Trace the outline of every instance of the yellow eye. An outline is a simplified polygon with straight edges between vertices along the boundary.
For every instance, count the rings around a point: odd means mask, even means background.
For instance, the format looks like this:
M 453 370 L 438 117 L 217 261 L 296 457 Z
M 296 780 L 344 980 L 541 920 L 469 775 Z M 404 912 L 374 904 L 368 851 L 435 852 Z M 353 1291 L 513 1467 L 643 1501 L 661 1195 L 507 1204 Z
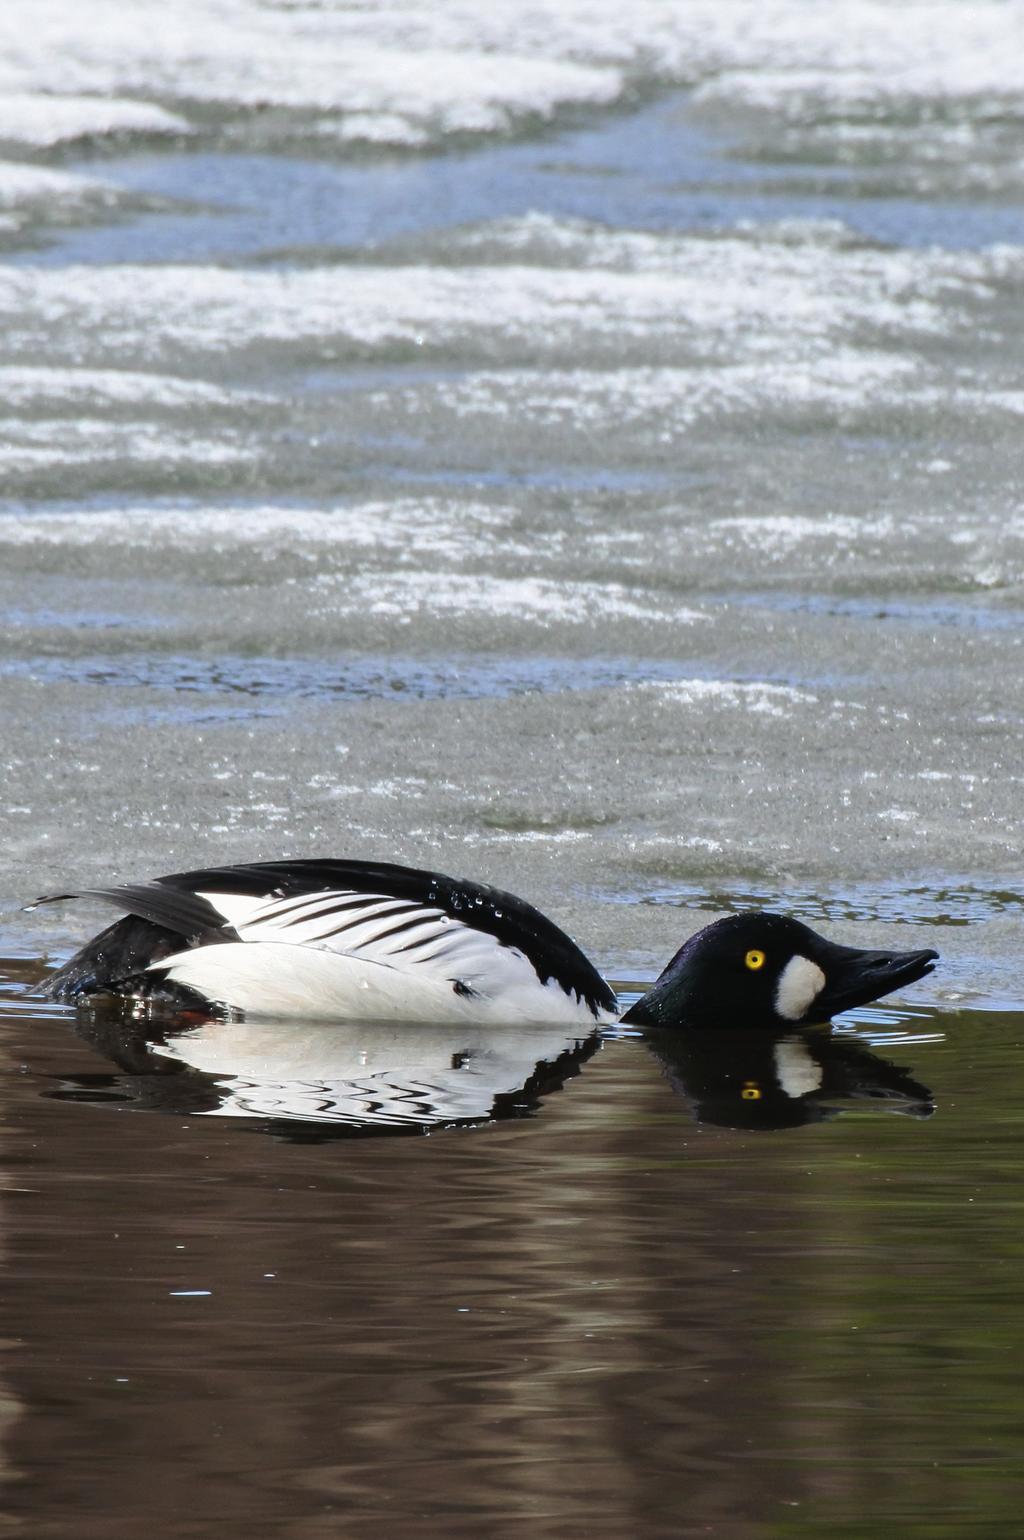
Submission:
M 745 964 L 748 969 L 756 971 L 762 968 L 765 962 L 766 958 L 764 951 L 757 949 L 750 949 L 745 956 Z
M 762 1092 L 756 1082 L 750 1081 L 745 1081 L 741 1091 L 741 1098 L 745 1100 L 759 1100 L 762 1096 Z

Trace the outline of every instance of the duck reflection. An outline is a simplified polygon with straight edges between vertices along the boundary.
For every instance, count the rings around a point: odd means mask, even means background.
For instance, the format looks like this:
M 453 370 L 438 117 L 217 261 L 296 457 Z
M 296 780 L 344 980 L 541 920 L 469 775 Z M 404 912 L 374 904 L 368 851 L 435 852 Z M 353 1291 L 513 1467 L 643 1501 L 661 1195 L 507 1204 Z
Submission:
M 929 1117 L 935 1109 L 930 1091 L 902 1068 L 879 1056 L 859 1036 L 826 1027 L 782 1034 L 745 1029 L 647 1032 L 645 1041 L 663 1067 L 670 1085 L 688 1104 L 695 1121 L 742 1129 L 784 1129 L 832 1119 L 846 1108 L 831 1104 L 838 1101 L 850 1107 L 871 1107 L 919 1118 Z
M 194 1014 L 139 1019 L 117 1008 L 79 1013 L 78 1033 L 117 1065 L 120 1074 L 79 1076 L 54 1094 L 64 1099 L 113 1101 L 184 1114 L 210 1114 L 254 1120 L 284 1137 L 306 1140 L 360 1134 L 420 1133 L 531 1115 L 547 1096 L 561 1089 L 603 1045 L 623 1053 L 650 1051 L 690 1117 L 702 1123 L 749 1130 L 787 1129 L 831 1119 L 844 1109 L 869 1107 L 923 1119 L 935 1111 L 930 1090 L 847 1030 L 820 1028 L 774 1035 L 761 1029 L 659 1030 L 610 1041 L 605 1033 L 578 1035 L 563 1027 L 429 1027 L 421 1025 L 227 1021 Z
M 258 1120 L 289 1137 L 329 1137 L 355 1133 L 417 1133 L 529 1115 L 546 1095 L 561 1088 L 602 1043 L 597 1032 L 582 1036 L 564 1027 L 510 1027 L 505 1029 L 365 1023 L 330 1026 L 288 1021 L 230 1021 L 191 1014 L 167 1020 L 135 1019 L 117 1009 L 79 1013 L 78 1032 L 122 1069 L 121 1076 L 82 1078 L 59 1093 L 64 1098 L 125 1101 L 181 1113 L 210 1113 Z

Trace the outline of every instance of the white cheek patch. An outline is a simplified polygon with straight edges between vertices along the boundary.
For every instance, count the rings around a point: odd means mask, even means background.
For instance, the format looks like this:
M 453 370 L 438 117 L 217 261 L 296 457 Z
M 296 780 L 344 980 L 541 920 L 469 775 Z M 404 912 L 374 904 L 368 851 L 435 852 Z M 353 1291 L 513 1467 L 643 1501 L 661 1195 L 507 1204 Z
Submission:
M 820 1088 L 823 1080 L 823 1069 L 812 1057 L 804 1043 L 795 1037 L 783 1039 L 775 1045 L 774 1051 L 776 1074 L 780 1087 L 787 1096 L 793 1099 L 799 1099 Z
M 814 1000 L 822 989 L 826 981 L 824 972 L 808 958 L 798 954 L 791 958 L 781 973 L 777 985 L 775 1003 L 776 1013 L 784 1019 L 794 1021 L 803 1018 Z

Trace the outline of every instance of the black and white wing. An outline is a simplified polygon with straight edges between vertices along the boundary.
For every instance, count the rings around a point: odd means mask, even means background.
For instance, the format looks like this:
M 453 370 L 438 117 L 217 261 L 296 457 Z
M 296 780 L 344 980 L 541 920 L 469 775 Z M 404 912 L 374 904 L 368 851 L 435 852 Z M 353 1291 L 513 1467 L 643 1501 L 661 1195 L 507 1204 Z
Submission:
M 86 890 L 127 910 L 130 918 L 104 932 L 50 982 L 56 998 L 72 998 L 101 989 L 130 994 L 151 991 L 155 976 L 249 1015 L 292 1015 L 369 1020 L 477 1020 L 590 1022 L 614 1019 L 615 995 L 569 937 L 537 910 L 516 897 L 484 885 L 399 866 L 359 862 L 295 861 L 212 868 L 119 887 Z M 154 955 L 146 957 L 138 921 L 151 929 Z

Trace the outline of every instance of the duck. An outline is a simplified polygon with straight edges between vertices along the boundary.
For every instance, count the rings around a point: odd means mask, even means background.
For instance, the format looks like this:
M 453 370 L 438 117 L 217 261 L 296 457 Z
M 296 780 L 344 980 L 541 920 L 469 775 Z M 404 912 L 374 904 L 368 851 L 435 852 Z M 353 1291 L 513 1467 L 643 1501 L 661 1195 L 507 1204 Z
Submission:
M 122 916 L 90 940 L 43 987 L 47 998 L 75 1005 L 97 995 L 166 1002 L 230 1017 L 484 1025 L 551 1024 L 587 1029 L 621 1023 L 642 1028 L 740 1026 L 780 1029 L 829 1021 L 835 1014 L 868 1003 L 931 974 L 939 954 L 931 948 L 897 953 L 837 945 L 790 916 L 764 912 L 733 913 L 713 922 L 685 941 L 647 992 L 623 1013 L 615 993 L 572 939 L 529 902 L 486 884 L 395 864 L 356 860 L 297 859 L 211 867 L 137 882 L 43 895 L 27 908 L 78 898 L 98 899 L 118 907 Z

